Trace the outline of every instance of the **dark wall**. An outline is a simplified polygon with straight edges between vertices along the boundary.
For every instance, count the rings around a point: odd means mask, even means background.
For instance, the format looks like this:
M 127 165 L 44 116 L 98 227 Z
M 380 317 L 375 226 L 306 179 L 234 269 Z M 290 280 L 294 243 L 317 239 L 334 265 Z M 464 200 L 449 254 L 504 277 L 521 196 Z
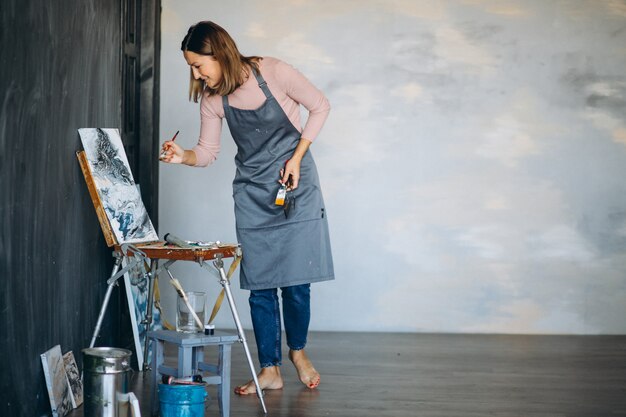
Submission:
M 81 349 L 88 346 L 106 288 L 106 282 L 112 266 L 111 250 L 106 246 L 74 152 L 82 148 L 76 129 L 82 127 L 119 127 L 122 119 L 121 32 L 123 2 L 119 0 L 56 0 L 52 2 L 25 0 L 2 0 L 0 11 L 0 282 L 1 365 L 0 416 L 37 416 L 51 413 L 39 354 L 60 343 L 63 353 L 72 349 L 81 366 Z M 125 307 L 120 291 L 116 290 L 105 319 L 98 345 L 118 346 L 126 344 L 120 318 Z M 148 137 L 141 147 L 151 151 L 153 137 Z M 152 170 L 151 185 L 157 183 Z
M 141 186 L 142 198 L 147 210 L 150 214 L 154 226 L 158 231 L 158 172 L 159 168 L 156 156 L 160 153 L 159 126 L 159 102 L 160 92 L 159 87 L 160 69 L 160 26 L 161 4 L 160 0 L 142 0 L 141 5 L 141 41 L 139 83 L 140 106 L 138 115 L 140 133 L 139 154 L 141 158 L 135 174 L 139 179 Z

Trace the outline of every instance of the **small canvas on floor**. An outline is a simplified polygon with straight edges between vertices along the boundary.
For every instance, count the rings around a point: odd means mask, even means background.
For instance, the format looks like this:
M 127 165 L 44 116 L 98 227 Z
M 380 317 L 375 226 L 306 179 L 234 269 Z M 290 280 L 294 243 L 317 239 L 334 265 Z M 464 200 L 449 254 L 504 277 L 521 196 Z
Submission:
M 40 355 L 42 363 L 53 416 L 54 417 L 64 417 L 72 408 L 70 389 L 65 371 L 65 367 L 61 351 L 60 345 L 56 345 L 51 349 Z
M 119 393 L 117 397 L 118 401 L 118 413 L 120 417 L 141 417 L 140 405 L 137 397 L 132 391 L 127 393 Z M 184 406 L 182 406 L 181 411 L 176 415 L 181 417 L 191 415 L 187 412 L 190 410 L 184 410 Z
M 97 191 L 118 244 L 150 242 L 159 240 L 157 234 L 151 222 L 132 175 L 119 133 L 117 129 L 85 128 L 78 130 L 94 180 Z
M 73 407 L 76 408 L 83 403 L 83 387 L 80 373 L 72 351 L 70 351 L 63 355 L 64 366 L 70 390 L 70 395 Z

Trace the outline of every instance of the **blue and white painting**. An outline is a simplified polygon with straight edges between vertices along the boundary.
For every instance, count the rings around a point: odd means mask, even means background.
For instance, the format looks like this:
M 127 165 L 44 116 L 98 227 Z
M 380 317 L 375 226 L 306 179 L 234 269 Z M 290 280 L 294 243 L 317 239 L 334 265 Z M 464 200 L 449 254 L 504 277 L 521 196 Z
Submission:
M 141 262 L 129 270 L 124 276 L 124 280 L 131 319 L 136 355 L 138 362 L 138 370 L 142 371 L 144 362 L 150 363 L 152 350 L 148 349 L 148 357 L 144 359 L 144 348 L 146 341 L 146 334 L 148 330 L 158 330 L 162 329 L 160 310 L 158 305 L 159 300 L 155 298 L 152 314 L 152 321 L 149 329 L 144 320 L 148 307 L 149 283 L 145 275 L 145 270 Z M 126 259 L 123 259 L 123 265 L 126 266 Z
M 60 345 L 57 345 L 40 355 L 41 359 L 53 417 L 62 417 L 72 410 L 70 386 L 66 375 L 65 366 Z
M 70 397 L 73 409 L 83 404 L 83 385 L 81 375 L 72 351 L 69 351 L 63 355 L 64 366 L 69 388 Z
M 99 195 L 114 234 L 119 244 L 148 242 L 158 240 L 157 234 L 148 215 L 132 175 L 119 133 L 118 129 L 82 128 L 79 132 L 96 186 Z

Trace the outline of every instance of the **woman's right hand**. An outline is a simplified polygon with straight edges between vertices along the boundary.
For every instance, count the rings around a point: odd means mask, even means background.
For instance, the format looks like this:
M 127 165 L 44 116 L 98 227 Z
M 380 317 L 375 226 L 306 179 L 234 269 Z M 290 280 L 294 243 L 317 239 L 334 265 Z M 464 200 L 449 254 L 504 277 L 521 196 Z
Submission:
M 164 162 L 169 163 L 173 163 L 178 164 L 183 163 L 185 153 L 184 149 L 173 141 L 170 140 L 163 143 L 159 159 Z

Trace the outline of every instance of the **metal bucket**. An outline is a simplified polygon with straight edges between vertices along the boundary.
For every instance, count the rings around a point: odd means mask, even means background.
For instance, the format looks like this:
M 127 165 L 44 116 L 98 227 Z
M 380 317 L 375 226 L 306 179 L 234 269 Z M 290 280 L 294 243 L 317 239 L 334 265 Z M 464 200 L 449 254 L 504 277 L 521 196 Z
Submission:
M 84 417 L 116 417 L 120 415 L 118 409 L 118 395 L 128 393 L 130 372 L 130 357 L 133 353 L 126 349 L 103 347 L 87 348 L 82 350 L 83 358 L 84 402 Z
M 204 385 L 175 385 L 159 384 L 158 390 L 160 405 L 160 417 L 203 417 L 205 414 L 205 402 L 207 395 Z

